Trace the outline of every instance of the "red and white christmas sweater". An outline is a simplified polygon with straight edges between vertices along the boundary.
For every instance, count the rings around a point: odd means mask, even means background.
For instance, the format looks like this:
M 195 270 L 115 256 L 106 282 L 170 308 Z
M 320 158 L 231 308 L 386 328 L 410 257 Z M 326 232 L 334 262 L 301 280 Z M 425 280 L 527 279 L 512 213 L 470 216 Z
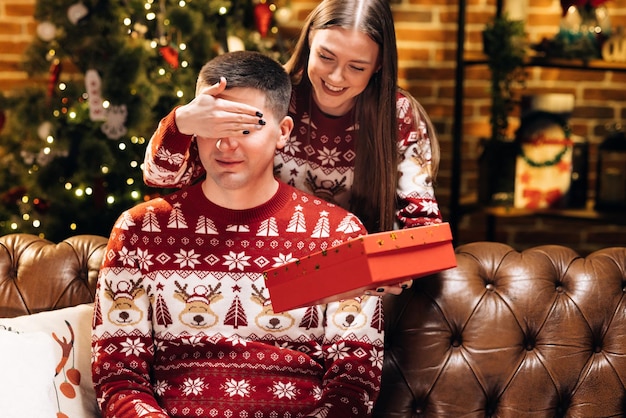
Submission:
M 310 97 L 310 86 L 304 82 L 294 87 L 289 112 L 295 123 L 290 140 L 283 149 L 277 151 L 275 158 L 275 174 L 283 181 L 298 188 L 347 208 L 354 177 L 355 132 L 360 128 L 350 112 L 340 117 L 334 117 L 324 114 Z M 431 173 L 431 147 L 425 122 L 414 118 L 410 102 L 402 93 L 398 92 L 396 104 L 398 131 L 398 147 L 401 157 L 398 168 L 396 224 L 398 229 L 441 223 L 441 214 L 435 196 Z M 144 180 L 149 185 L 157 187 L 182 187 L 188 185 L 204 173 L 193 136 L 180 133 L 175 123 L 175 109 L 162 120 L 153 135 L 147 148 L 144 163 Z
M 381 297 L 369 296 L 278 313 L 273 312 L 263 273 L 266 269 L 336 245 L 365 233 L 360 220 L 341 208 L 282 183 L 278 191 L 267 203 L 249 210 L 231 210 L 215 205 L 205 197 L 199 184 L 141 204 L 123 213 L 112 230 L 98 283 L 92 340 L 92 372 L 97 395 L 104 417 L 222 417 L 291 418 L 307 416 L 326 417 L 368 417 L 379 392 L 383 355 L 383 315 Z

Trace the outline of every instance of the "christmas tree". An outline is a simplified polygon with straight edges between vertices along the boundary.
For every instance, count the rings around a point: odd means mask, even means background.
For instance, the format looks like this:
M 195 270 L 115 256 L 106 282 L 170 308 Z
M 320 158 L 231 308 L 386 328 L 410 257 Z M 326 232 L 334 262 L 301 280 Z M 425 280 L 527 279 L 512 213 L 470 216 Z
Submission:
M 34 17 L 37 21 L 36 36 L 26 52 L 23 66 L 35 82 L 27 89 L 0 95 L 0 173 L 0 234 L 19 232 L 34 233 L 55 241 L 77 234 L 97 234 L 107 236 L 115 220 L 123 210 L 166 191 L 147 188 L 143 183 L 141 166 L 146 145 L 159 120 L 176 105 L 186 103 L 193 98 L 197 75 L 204 62 L 225 51 L 243 49 L 258 50 L 284 62 L 288 51 L 276 26 L 276 21 L 289 19 L 288 1 L 242 0 L 38 0 Z

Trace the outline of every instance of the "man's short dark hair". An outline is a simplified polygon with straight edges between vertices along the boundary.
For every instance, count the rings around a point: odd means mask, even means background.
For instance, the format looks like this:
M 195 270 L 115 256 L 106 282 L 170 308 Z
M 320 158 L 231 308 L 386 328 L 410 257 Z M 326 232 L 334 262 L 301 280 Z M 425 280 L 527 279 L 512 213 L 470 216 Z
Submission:
M 227 81 L 226 89 L 233 88 L 253 88 L 262 91 L 266 96 L 267 104 L 277 117 L 287 116 L 291 93 L 291 81 L 283 67 L 275 60 L 261 53 L 253 51 L 234 51 L 217 56 L 205 64 L 202 68 L 199 75 L 199 81 L 207 85 L 212 85 L 218 83 L 221 77 L 225 77 Z

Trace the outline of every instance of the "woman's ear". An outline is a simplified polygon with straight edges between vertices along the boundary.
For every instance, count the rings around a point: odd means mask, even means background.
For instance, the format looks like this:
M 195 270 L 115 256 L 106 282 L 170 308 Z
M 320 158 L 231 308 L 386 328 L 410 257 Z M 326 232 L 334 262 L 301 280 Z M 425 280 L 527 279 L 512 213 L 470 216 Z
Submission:
M 277 149 L 282 149 L 286 144 L 289 141 L 291 132 L 294 126 L 294 121 L 290 116 L 286 116 L 279 122 L 279 130 L 280 134 L 276 146 Z

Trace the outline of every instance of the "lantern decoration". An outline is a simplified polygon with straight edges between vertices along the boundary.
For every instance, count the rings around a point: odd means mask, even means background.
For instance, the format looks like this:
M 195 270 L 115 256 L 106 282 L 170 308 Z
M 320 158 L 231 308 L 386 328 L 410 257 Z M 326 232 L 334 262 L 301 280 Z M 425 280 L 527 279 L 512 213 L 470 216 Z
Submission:
M 574 95 L 557 93 L 526 96 L 522 98 L 522 115 L 519 128 L 516 132 L 516 142 L 518 146 L 518 153 L 515 164 L 514 207 L 531 209 L 550 208 L 578 208 L 585 207 L 587 198 L 588 142 L 585 138 L 572 133 L 569 126 L 569 119 L 574 108 Z

